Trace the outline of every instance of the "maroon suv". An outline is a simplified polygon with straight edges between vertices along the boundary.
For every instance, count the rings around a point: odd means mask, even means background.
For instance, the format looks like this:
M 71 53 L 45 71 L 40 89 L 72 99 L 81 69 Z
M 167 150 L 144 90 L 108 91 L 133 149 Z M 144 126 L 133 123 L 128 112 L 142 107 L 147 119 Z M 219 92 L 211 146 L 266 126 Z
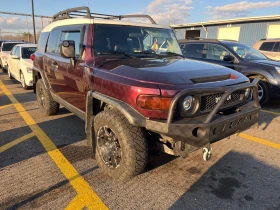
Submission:
M 83 7 L 62 11 L 54 16 L 54 21 L 42 31 L 34 58 L 34 90 L 37 95 L 40 111 L 46 115 L 51 115 L 57 112 L 60 104 L 86 121 L 87 141 L 92 148 L 99 166 L 103 172 L 116 179 L 125 179 L 141 173 L 146 165 L 148 154 L 147 149 L 148 141 L 154 142 L 161 150 L 177 156 L 186 157 L 189 153 L 198 148 L 204 148 L 203 159 L 210 159 L 211 150 L 210 143 L 217 141 L 257 124 L 260 110 L 257 92 L 257 79 L 250 83 L 245 76 L 233 70 L 220 66 L 182 58 L 182 54 L 174 33 L 169 27 L 156 25 L 151 17 L 142 15 L 116 16 L 104 15 L 91 13 L 87 7 Z M 149 18 L 152 24 L 123 21 L 124 18 Z M 81 15 L 86 16 L 82 18 L 72 18 Z

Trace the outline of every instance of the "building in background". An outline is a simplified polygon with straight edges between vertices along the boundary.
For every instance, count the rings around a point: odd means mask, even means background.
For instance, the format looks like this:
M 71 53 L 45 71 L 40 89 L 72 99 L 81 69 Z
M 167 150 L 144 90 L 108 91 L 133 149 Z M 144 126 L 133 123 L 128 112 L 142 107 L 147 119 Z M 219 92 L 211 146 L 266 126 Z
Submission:
M 171 27 L 175 29 L 175 32 L 178 39 L 198 38 L 221 39 L 235 40 L 248 45 L 253 46 L 257 40 L 263 39 L 276 38 L 280 38 L 280 15 L 271 15 L 273 16 L 268 16 L 252 17 L 222 20 L 194 23 L 181 24 L 171 25 Z

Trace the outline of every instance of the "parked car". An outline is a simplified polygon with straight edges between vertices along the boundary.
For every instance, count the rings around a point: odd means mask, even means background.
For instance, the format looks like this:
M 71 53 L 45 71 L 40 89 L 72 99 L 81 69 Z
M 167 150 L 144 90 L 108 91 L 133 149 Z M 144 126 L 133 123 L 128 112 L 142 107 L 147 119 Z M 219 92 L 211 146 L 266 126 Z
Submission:
M 99 166 L 103 172 L 116 179 L 126 179 L 134 176 L 142 172 L 146 166 L 148 154 L 148 147 L 147 140 L 153 142 L 164 151 L 177 156 L 185 157 L 195 149 L 203 148 L 203 160 L 209 160 L 211 153 L 210 143 L 223 139 L 235 133 L 249 128 L 258 123 L 260 108 L 257 95 L 257 79 L 251 83 L 247 77 L 233 70 L 224 67 L 182 58 L 182 53 L 173 30 L 167 26 L 157 25 L 150 16 L 142 15 L 114 16 L 98 14 L 98 18 L 86 7 L 79 7 L 60 12 L 53 17 L 54 22 L 42 30 L 34 60 L 33 83 L 36 94 L 40 112 L 46 115 L 56 114 L 61 104 L 85 121 L 88 146 L 91 146 Z M 156 36 L 170 43 L 166 51 L 157 52 L 151 49 Z M 127 22 L 122 19 L 140 17 L 149 19 L 152 23 Z M 84 14 L 84 18 L 73 18 L 73 13 L 79 16 Z M 250 96 L 253 91 L 253 100 Z
M 7 60 L 11 51 L 14 46 L 18 44 L 22 44 L 24 42 L 8 41 L 4 41 L 1 43 L 0 54 L 0 58 L 1 66 L 3 70 L 3 71 L 7 71 Z
M 252 80 L 255 78 L 259 78 L 258 92 L 259 100 L 261 105 L 265 104 L 271 97 L 276 98 L 280 98 L 280 63 L 275 61 L 270 60 L 261 53 L 255 49 L 251 47 L 241 43 L 234 41 L 203 39 L 197 40 L 179 40 L 180 45 L 182 50 L 185 57 L 220 65 L 233 69 L 245 75 Z
M 33 53 L 35 53 L 37 45 L 35 44 L 19 44 L 14 46 L 9 56 L 7 61 L 8 65 L 7 64 L 9 78 L 11 79 L 15 78 L 17 80 L 21 82 L 22 86 L 24 89 L 28 89 L 29 87 L 33 87 L 33 77 L 32 72 L 33 62 L 30 57 Z
M 280 61 L 280 39 L 262 39 L 258 41 L 253 45 L 253 49 L 254 48 L 258 50 L 270 59 L 278 61 Z M 280 37 L 280 34 L 279 35 Z

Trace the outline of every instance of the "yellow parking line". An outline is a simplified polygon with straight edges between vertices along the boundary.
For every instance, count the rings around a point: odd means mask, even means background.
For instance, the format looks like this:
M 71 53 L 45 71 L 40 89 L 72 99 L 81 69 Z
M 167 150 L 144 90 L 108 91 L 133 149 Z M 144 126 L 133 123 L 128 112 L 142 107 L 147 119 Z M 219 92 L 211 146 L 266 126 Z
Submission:
M 275 112 L 267 110 L 263 110 L 263 109 L 260 111 L 264 112 L 276 115 L 279 115 L 280 117 L 280 113 Z
M 20 143 L 34 136 L 34 135 L 33 131 L 32 133 L 30 133 L 17 139 L 13 140 L 13 141 L 6 144 L 0 147 L 0 153 L 1 153 Z
M 15 105 L 15 107 L 25 121 L 29 126 L 33 132 L 37 137 L 50 156 L 61 171 L 76 191 L 79 196 L 83 199 L 85 206 L 89 209 L 107 209 L 106 205 L 103 202 L 84 179 L 67 159 L 59 150 L 56 146 L 42 129 L 38 126 L 34 120 L 24 108 L 16 99 L 5 86 L 0 79 L 0 87 L 3 91 L 9 98 L 11 102 Z M 75 179 L 72 178 L 75 177 Z
M 4 93 L 3 91 L 0 91 L 0 96 L 5 94 Z
M 240 133 L 239 136 L 248 140 L 256 142 L 270 147 L 280 150 L 280 144 L 275 143 L 262 139 L 252 136 L 249 135 L 244 133 Z
M 82 197 L 80 196 L 75 196 L 74 198 L 64 210 L 70 210 L 79 209 L 83 209 L 85 207 L 85 203 Z
M 6 105 L 0 106 L 0 110 L 8 107 L 13 105 L 14 104 L 10 104 Z

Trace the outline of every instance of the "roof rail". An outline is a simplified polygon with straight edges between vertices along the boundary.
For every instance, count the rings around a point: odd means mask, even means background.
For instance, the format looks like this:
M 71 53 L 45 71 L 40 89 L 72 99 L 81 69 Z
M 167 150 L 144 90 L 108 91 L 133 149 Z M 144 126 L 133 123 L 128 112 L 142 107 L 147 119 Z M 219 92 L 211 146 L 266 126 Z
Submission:
M 78 17 L 94 18 L 107 19 L 118 19 L 120 20 L 126 18 L 146 18 L 150 20 L 152 24 L 156 24 L 156 22 L 148 15 L 112 15 L 95 13 L 91 13 L 89 8 L 85 6 L 82 7 L 70 8 L 71 9 L 64 10 L 59 12 L 53 16 L 53 21 L 54 21 L 73 18 Z
M 116 19 L 118 18 L 120 20 L 126 18 L 145 18 L 149 19 L 152 24 L 156 24 L 156 23 L 151 16 L 147 15 L 142 15 L 138 14 L 140 15 L 124 15 L 116 16 L 109 19 Z

